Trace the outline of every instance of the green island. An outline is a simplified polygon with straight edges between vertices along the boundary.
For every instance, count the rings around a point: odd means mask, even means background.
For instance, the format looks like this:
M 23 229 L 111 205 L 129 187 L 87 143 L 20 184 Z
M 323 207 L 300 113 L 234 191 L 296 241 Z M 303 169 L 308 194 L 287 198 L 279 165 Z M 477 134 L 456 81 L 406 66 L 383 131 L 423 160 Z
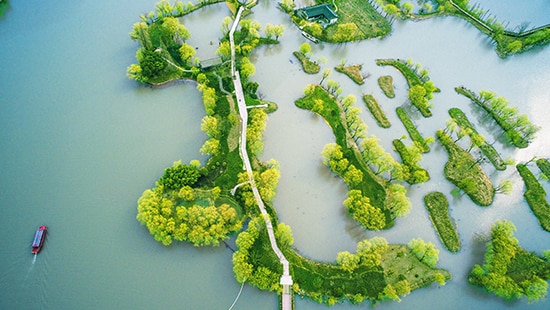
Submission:
M 312 61 L 311 58 L 312 53 L 311 50 L 311 46 L 307 43 L 303 43 L 301 46 L 299 51 L 295 51 L 293 54 L 300 62 L 305 73 L 311 74 L 315 74 L 319 72 L 320 70 L 320 66 L 316 61 Z
M 378 230 L 393 227 L 396 216 L 404 216 L 409 212 L 410 204 L 406 196 L 406 190 L 399 184 L 390 181 L 404 177 L 402 166 L 396 161 L 379 145 L 378 140 L 374 135 L 367 136 L 366 126 L 359 117 L 360 109 L 354 106 L 355 96 L 348 96 L 340 102 L 334 95 L 337 90 L 319 85 L 310 85 L 304 90 L 305 96 L 295 101 L 297 107 L 309 110 L 322 116 L 332 129 L 335 136 L 336 143 L 327 145 L 323 151 L 323 162 L 336 174 L 343 178 L 349 189 L 348 198 L 344 203 L 353 217 L 367 229 Z
M 472 4 L 467 0 L 433 0 L 423 1 L 420 9 L 415 13 L 413 3 L 396 0 L 369 0 L 365 2 L 354 0 L 349 1 L 341 0 L 333 0 L 330 10 L 334 18 L 327 20 L 313 18 L 306 14 L 300 14 L 304 9 L 295 10 L 294 0 L 285 0 L 280 3 L 281 8 L 290 15 L 293 22 L 309 35 L 316 39 L 331 43 L 340 43 L 357 41 L 374 38 L 380 38 L 387 35 L 391 32 L 391 21 L 396 18 L 404 20 L 419 20 L 444 16 L 456 16 L 464 19 L 490 38 L 496 46 L 495 50 L 499 57 L 503 58 L 547 45 L 550 41 L 550 24 L 537 27 L 528 30 L 526 25 L 521 25 L 517 31 L 506 30 L 503 22 L 499 22 L 488 10 L 481 9 L 477 3 Z M 324 1 L 316 1 L 320 6 Z M 380 12 L 386 15 L 382 16 Z
M 471 284 L 485 288 L 487 291 L 507 300 L 513 300 L 518 299 L 524 296 L 531 302 L 537 301 L 545 298 L 548 290 L 548 284 L 546 281 L 550 279 L 550 258 L 547 253 L 542 257 L 534 253 L 528 252 L 521 247 L 518 240 L 513 235 L 516 229 L 515 225 L 509 221 L 497 221 L 492 227 L 490 240 L 487 244 L 484 263 L 481 265 L 476 264 L 470 273 L 468 280 Z
M 335 67 L 336 71 L 344 74 L 357 84 L 360 85 L 364 84 L 365 75 L 361 73 L 362 66 L 361 64 L 357 64 L 351 65 L 346 66 L 341 64 Z
M 509 104 L 506 98 L 497 96 L 494 92 L 488 91 L 481 91 L 477 94 L 470 90 L 462 86 L 454 88 L 456 92 L 465 96 L 485 110 L 503 130 L 508 143 L 519 148 L 526 148 L 532 140 L 539 129 L 539 127 L 531 123 L 525 114 L 518 114 L 516 107 L 509 107 Z
M 394 139 L 392 142 L 394 148 L 396 152 L 400 155 L 405 173 L 405 181 L 411 184 L 417 184 L 427 182 L 430 178 L 429 172 L 417 163 L 422 160 L 422 153 L 416 145 L 406 146 L 401 139 Z
M 8 0 L 0 0 L 0 17 L 2 17 L 9 6 L 9 4 Z
M 362 98 L 368 109 L 376 121 L 379 126 L 383 128 L 388 128 L 392 125 L 391 124 L 384 111 L 383 111 L 375 97 L 371 94 L 365 94 Z
M 449 251 L 454 253 L 458 252 L 461 248 L 460 240 L 458 235 L 456 222 L 451 219 L 449 212 L 449 204 L 445 195 L 440 192 L 430 192 L 424 196 L 424 204 L 429 213 L 430 218 L 435 229 L 440 239 L 444 245 Z
M 445 177 L 471 198 L 473 202 L 480 206 L 489 206 L 493 201 L 495 193 L 495 189 L 489 177 L 484 172 L 472 155 L 458 146 L 452 138 L 442 130 L 437 130 L 436 135 L 439 140 L 448 153 L 449 157 L 444 169 Z
M 199 150 L 208 157 L 205 165 L 194 159 L 187 164 L 177 161 L 166 169 L 153 188 L 144 191 L 138 202 L 136 219 L 147 228 L 154 239 L 166 246 L 183 241 L 199 246 L 217 246 L 236 234 L 236 248 L 232 257 L 233 269 L 237 282 L 276 292 L 280 297 L 282 309 L 289 310 L 295 294 L 329 305 L 346 301 L 356 304 L 364 302 L 398 301 L 413 291 L 436 283 L 442 286 L 453 277 L 448 271 L 437 267 L 439 253 L 434 244 L 415 237 L 406 244 L 389 244 L 385 238 L 377 237 L 359 241 L 355 253 L 339 252 L 334 262 L 319 262 L 304 256 L 294 247 L 291 227 L 279 221 L 273 201 L 280 176 L 279 165 L 274 159 L 264 163 L 259 158 L 263 151 L 263 135 L 269 114 L 277 110 L 277 104 L 262 100 L 257 91 L 260 85 L 252 80 L 256 68 L 249 58 L 258 46 L 278 43 L 285 29 L 279 25 L 266 25 L 261 36 L 262 24 L 246 18 L 256 3 L 225 2 L 235 16 L 225 18 L 216 58 L 202 61 L 195 56 L 195 49 L 185 42 L 191 35 L 182 23 L 183 17 L 197 10 L 222 1 L 215 0 L 191 4 L 159 2 L 151 13 L 141 16 L 141 21 L 135 24 L 130 35 L 139 45 L 136 55 L 137 63 L 128 67 L 127 76 L 141 83 L 158 86 L 181 80 L 193 81 L 202 95 L 205 112 L 200 128 L 209 137 Z M 365 229 L 376 231 L 393 227 L 397 218 L 407 215 L 412 207 L 402 182 L 416 184 L 428 181 L 429 173 L 418 164 L 422 153 L 429 152 L 428 139 L 423 138 L 403 108 L 397 108 L 397 113 L 414 143 L 408 147 L 399 139 L 391 140 L 403 163 L 399 163 L 381 146 L 377 137 L 368 133 L 353 95 L 342 97 L 339 82 L 328 79 L 331 69 L 324 69 L 321 83 L 305 86 L 303 97 L 295 99 L 295 106 L 321 116 L 333 131 L 335 142 L 326 145 L 321 155 L 324 164 L 346 184 L 349 193 L 342 204 L 353 219 Z M 334 0 L 331 5 L 339 17 L 337 22 L 322 26 L 317 22 L 304 21 L 291 0 L 285 0 L 280 5 L 300 28 L 316 38 L 329 42 L 345 42 L 386 35 L 391 29 L 391 23 L 376 11 L 383 3 L 386 13 L 403 18 L 449 14 L 458 5 L 451 1 L 437 1 L 435 8 L 424 5 L 421 14 L 412 14 L 408 5 L 403 4 L 394 13 L 389 13 L 400 1 L 354 1 Z M 494 284 L 493 273 L 516 280 L 531 302 L 546 295 L 549 263 L 515 246 L 512 259 L 500 258 L 502 235 L 513 241 L 508 229 L 493 228 L 492 239 L 484 266 L 475 266 L 469 278 L 470 283 L 483 286 L 506 298 L 520 296 L 516 285 L 512 294 L 502 294 Z M 448 133 L 440 129 L 435 134 L 449 155 L 444 171 L 445 177 L 481 206 L 491 205 L 496 189 L 474 158 L 456 144 Z M 429 101 L 439 89 L 430 81 L 426 70 L 410 61 L 379 59 L 376 64 L 395 66 L 405 77 L 409 86 L 409 100 L 426 117 L 430 116 Z M 443 193 L 429 193 L 424 200 L 434 226 L 447 249 L 454 253 L 460 250 L 460 241 L 449 216 L 447 199 Z M 321 65 L 311 60 L 311 49 L 308 43 L 295 52 L 306 73 L 313 74 L 320 72 Z M 389 98 L 393 97 L 393 79 L 385 77 L 379 85 Z M 539 202 L 541 191 L 528 186 L 525 199 Z M 457 122 L 474 132 L 466 117 L 459 116 Z M 538 212 L 548 221 L 548 208 Z M 374 111 L 384 112 L 367 98 Z M 524 179 L 525 169 L 518 165 L 518 170 Z M 502 270 L 502 261 L 510 263 Z
M 515 166 L 525 184 L 526 189 L 524 193 L 524 196 L 533 213 L 537 218 L 539 223 L 544 230 L 550 232 L 550 205 L 546 197 L 546 192 L 531 170 L 524 164 L 519 164 Z
M 426 153 L 430 152 L 429 142 L 434 141 L 429 138 L 425 139 L 418 130 L 416 126 L 411 119 L 403 107 L 396 108 L 396 112 L 399 118 L 403 124 L 410 137 L 413 142 L 418 148 L 422 153 Z
M 385 95 L 389 98 L 394 98 L 395 94 L 393 82 L 393 77 L 390 75 L 383 75 L 385 76 L 380 76 L 377 81 L 381 89 Z
M 447 129 L 451 135 L 456 130 L 458 136 L 462 136 L 465 134 L 469 135 L 470 139 L 470 144 L 469 151 L 474 147 L 478 147 L 479 149 L 489 160 L 497 170 L 505 170 L 508 164 L 502 159 L 500 155 L 492 145 L 487 143 L 485 137 L 477 132 L 475 128 L 461 109 L 455 108 L 451 108 L 448 114 L 452 117 L 451 122 L 448 122 Z
M 550 176 L 550 162 L 545 158 L 540 158 L 535 161 L 537 166 L 541 171 L 542 172 L 541 177 L 548 180 Z
M 440 92 L 439 88 L 435 87 L 434 83 L 430 80 L 428 71 L 425 69 L 421 69 L 421 65 L 417 63 L 413 63 L 410 59 L 406 61 L 398 59 L 377 59 L 376 64 L 380 66 L 392 66 L 402 73 L 407 81 L 409 88 L 408 97 L 412 105 L 416 107 L 424 117 L 430 117 L 432 113 L 430 109 L 431 106 L 430 101 L 433 97 L 433 92 Z

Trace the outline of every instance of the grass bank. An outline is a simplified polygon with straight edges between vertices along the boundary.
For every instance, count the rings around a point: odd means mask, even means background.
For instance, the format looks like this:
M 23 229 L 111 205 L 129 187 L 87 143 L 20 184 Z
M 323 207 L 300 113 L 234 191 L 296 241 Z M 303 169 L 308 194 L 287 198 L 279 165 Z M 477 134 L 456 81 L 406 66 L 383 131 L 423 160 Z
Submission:
M 461 148 L 442 130 L 438 130 L 436 135 L 448 153 L 449 158 L 444 168 L 444 173 L 446 178 L 471 198 L 473 202 L 480 206 L 489 206 L 494 200 L 495 190 L 490 178 L 484 172 L 473 156 Z
M 534 215 L 537 217 L 539 223 L 544 230 L 550 232 L 550 205 L 546 198 L 546 192 L 536 177 L 525 164 L 518 164 L 516 167 L 525 184 L 526 188 L 524 195 L 525 198 Z
M 376 121 L 379 126 L 383 128 L 388 128 L 392 125 L 391 124 L 385 113 L 380 106 L 378 102 L 374 96 L 370 94 L 365 94 L 362 98 L 368 109 Z
M 485 141 L 479 146 L 480 151 L 485 155 L 497 170 L 505 170 L 507 165 L 500 155 L 493 146 L 489 144 Z M 470 138 L 471 138 L 475 135 L 479 135 L 474 126 L 470 122 L 467 117 L 463 112 L 463 111 L 457 108 L 451 108 L 449 111 L 450 116 L 453 118 L 460 127 L 468 131 Z
M 451 252 L 455 253 L 459 251 L 461 247 L 459 236 L 457 230 L 457 223 L 451 219 L 448 206 L 449 206 L 448 200 L 444 194 L 440 192 L 432 192 L 424 196 L 424 204 L 429 213 L 430 218 L 435 229 L 440 239 L 446 248 Z

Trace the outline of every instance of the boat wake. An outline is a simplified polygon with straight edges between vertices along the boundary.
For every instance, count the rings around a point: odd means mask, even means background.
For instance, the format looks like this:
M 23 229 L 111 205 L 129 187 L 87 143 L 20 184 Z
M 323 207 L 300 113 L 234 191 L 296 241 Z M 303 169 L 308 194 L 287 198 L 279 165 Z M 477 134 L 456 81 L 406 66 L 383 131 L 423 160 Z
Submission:
M 37 254 L 32 255 L 34 256 L 33 259 L 32 264 L 34 265 L 36 261 L 37 257 Z

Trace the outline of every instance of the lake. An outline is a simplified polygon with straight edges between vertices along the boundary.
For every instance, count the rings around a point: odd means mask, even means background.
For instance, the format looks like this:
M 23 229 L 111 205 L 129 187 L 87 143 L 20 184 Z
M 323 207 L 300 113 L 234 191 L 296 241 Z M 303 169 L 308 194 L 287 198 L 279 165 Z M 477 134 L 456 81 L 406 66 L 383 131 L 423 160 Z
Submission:
M 165 247 L 155 241 L 135 219 L 137 200 L 174 161 L 207 160 L 198 150 L 207 137 L 199 130 L 204 111 L 199 93 L 191 82 L 153 89 L 126 79 L 125 68 L 135 61 L 136 44 L 127 36 L 139 15 L 153 10 L 155 1 L 120 1 L 105 3 L 87 0 L 62 3 L 31 0 L 12 3 L 0 23 L 1 68 L 0 73 L 0 166 L 2 170 L 0 204 L 0 309 L 228 309 L 241 287 L 234 279 L 231 263 L 231 251 L 225 248 L 196 248 L 186 242 Z M 367 232 L 346 216 L 342 202 L 346 196 L 346 186 L 322 165 L 320 154 L 325 144 L 333 142 L 332 132 L 321 118 L 295 107 L 293 101 L 302 95 L 305 85 L 321 81 L 321 75 L 305 75 L 292 54 L 305 40 L 273 2 L 262 1 L 249 17 L 262 23 L 283 24 L 286 29 L 280 45 L 257 48 L 252 58 L 257 70 L 254 79 L 265 99 L 276 102 L 280 109 L 270 116 L 266 129 L 264 159 L 274 158 L 281 163 L 281 178 L 275 203 L 281 221 L 291 226 L 299 252 L 316 260 L 333 261 L 339 251 L 354 251 L 357 241 L 381 235 L 391 243 L 406 243 L 417 236 L 434 243 L 441 251 L 438 266 L 450 270 L 454 279 L 443 287 L 434 286 L 413 292 L 400 303 L 382 303 L 380 309 L 423 309 L 436 305 L 443 309 L 549 309 L 550 300 L 529 305 L 523 300 L 509 304 L 468 285 L 465 280 L 474 263 L 481 263 L 485 245 L 475 236 L 486 234 L 496 219 L 511 219 L 517 227 L 516 237 L 525 249 L 538 252 L 550 248 L 550 234 L 542 230 L 523 199 L 523 183 L 513 167 L 498 173 L 486 163 L 483 167 L 497 185 L 503 178 L 512 180 L 515 188 L 509 196 L 497 195 L 494 204 L 486 209 L 474 205 L 467 197 L 451 198 L 452 185 L 444 179 L 442 171 L 447 155 L 436 142 L 421 163 L 433 176 L 429 182 L 408 188 L 413 207 L 409 216 L 397 220 L 395 227 L 385 232 Z M 406 133 L 394 112 L 396 107 L 406 104 L 406 81 L 392 67 L 377 67 L 373 61 L 378 58 L 410 58 L 429 70 L 432 81 L 442 90 L 433 97 L 433 117 L 427 120 L 412 114 L 423 136 L 434 136 L 435 130 L 445 127 L 449 107 L 461 107 L 480 131 L 491 141 L 498 139 L 467 99 L 454 93 L 454 86 L 463 85 L 475 91 L 486 89 L 503 96 L 542 129 L 528 149 L 516 150 L 494 143 L 503 156 L 525 162 L 534 156 L 548 157 L 550 86 L 550 47 L 500 60 L 486 37 L 463 20 L 451 17 L 415 22 L 395 22 L 392 34 L 385 39 L 340 45 L 312 44 L 313 58 L 325 57 L 330 68 L 345 60 L 347 64 L 361 63 L 370 76 L 361 87 L 334 71 L 330 77 L 341 83 L 344 95 L 355 94 L 369 132 L 379 137 L 383 146 L 391 152 L 391 140 Z M 451 216 L 457 220 L 463 248 L 457 255 L 443 250 L 421 201 L 424 195 L 433 190 L 443 191 L 451 201 Z M 197 56 L 205 59 L 213 56 L 219 38 L 222 19 L 230 13 L 224 4 L 219 4 L 182 19 L 192 36 L 188 42 L 198 48 Z M 529 19 L 531 27 L 550 22 L 546 1 L 483 1 L 479 3 L 513 25 Z M 277 296 L 246 285 L 234 309 L 277 309 Z M 364 93 L 374 93 L 393 124 L 390 129 L 379 128 L 359 100 Z M 29 248 L 36 227 L 45 224 L 50 228 L 43 251 L 34 260 Z M 376 83 L 378 76 L 392 74 L 396 83 L 396 99 L 384 98 Z M 296 298 L 296 309 L 326 309 L 324 305 Z M 356 309 L 360 307 L 344 303 L 333 309 Z

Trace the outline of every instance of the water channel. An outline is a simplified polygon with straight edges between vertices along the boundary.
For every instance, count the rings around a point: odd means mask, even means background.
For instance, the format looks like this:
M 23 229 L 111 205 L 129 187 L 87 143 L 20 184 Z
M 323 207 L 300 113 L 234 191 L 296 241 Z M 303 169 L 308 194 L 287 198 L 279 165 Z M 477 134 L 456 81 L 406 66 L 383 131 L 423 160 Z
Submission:
M 0 180 L 0 309 L 228 309 L 240 288 L 231 271 L 231 252 L 225 248 L 196 248 L 186 243 L 165 247 L 154 241 L 135 219 L 137 199 L 174 160 L 206 159 L 198 151 L 206 136 L 199 129 L 204 110 L 199 95 L 192 84 L 184 83 L 158 89 L 141 86 L 125 78 L 126 67 L 134 61 L 136 46 L 127 35 L 140 14 L 151 11 L 155 1 L 120 1 L 105 3 L 90 0 L 62 3 L 32 0 L 13 3 L 0 22 L 1 69 L 0 74 L 0 152 L 2 176 Z M 430 182 L 408 188 L 413 209 L 390 230 L 378 233 L 367 232 L 347 217 L 341 203 L 346 193 L 345 186 L 322 165 L 320 153 L 324 145 L 333 141 L 332 132 L 322 119 L 293 106 L 306 84 L 320 82 L 320 75 L 305 75 L 292 55 L 305 40 L 273 2 L 261 1 L 250 17 L 263 23 L 282 24 L 287 28 L 279 46 L 263 47 L 255 51 L 256 79 L 265 98 L 279 104 L 279 110 L 270 116 L 266 130 L 264 159 L 276 158 L 281 164 L 281 178 L 275 203 L 281 221 L 292 226 L 296 248 L 307 257 L 332 262 L 339 251 L 354 251 L 356 242 L 374 236 L 382 236 L 392 243 L 405 243 L 416 236 L 435 243 L 441 251 L 439 266 L 453 272 L 453 280 L 443 287 L 434 286 L 413 292 L 400 303 L 381 303 L 380 309 L 423 309 L 438 305 L 443 309 L 549 309 L 550 300 L 528 305 L 525 300 L 508 303 L 469 286 L 465 280 L 473 264 L 482 262 L 483 245 L 475 237 L 486 233 L 496 219 L 511 219 L 517 227 L 516 237 L 525 249 L 538 252 L 550 248 L 550 234 L 542 231 L 523 199 L 523 183 L 512 167 L 501 173 L 484 164 L 494 183 L 510 178 L 515 186 L 510 196 L 497 196 L 492 207 L 478 208 L 466 197 L 451 199 L 452 185 L 443 178 L 442 170 L 447 154 L 435 143 L 421 164 L 433 175 Z M 490 89 L 505 97 L 542 128 L 528 149 L 516 150 L 494 143 L 503 156 L 525 161 L 535 156 L 548 156 L 550 87 L 550 48 L 542 48 L 503 60 L 498 58 L 487 37 L 459 18 L 440 18 L 419 22 L 395 22 L 392 34 L 385 39 L 342 45 L 312 45 L 314 57 L 326 57 L 325 67 L 333 67 L 345 59 L 348 64 L 361 63 L 370 76 L 361 87 L 334 71 L 331 77 L 341 83 L 344 94 L 374 93 L 393 123 L 390 129 L 380 129 L 364 108 L 362 118 L 388 151 L 392 140 L 406 133 L 393 111 L 406 102 L 406 82 L 395 69 L 375 66 L 376 58 L 410 58 L 426 67 L 441 93 L 435 95 L 433 117 L 427 120 L 412 114 L 421 132 L 428 137 L 444 125 L 449 107 L 461 107 L 488 140 L 499 139 L 465 98 L 456 94 L 452 88 L 461 84 L 473 90 Z M 437 189 L 450 197 L 453 218 L 457 220 L 464 249 L 453 255 L 442 249 L 421 202 L 424 194 Z M 213 56 L 220 33 L 221 20 L 230 13 L 223 3 L 193 14 L 183 20 L 193 36 L 188 42 L 198 48 L 197 56 L 205 59 Z M 513 25 L 528 20 L 531 27 L 550 22 L 548 1 L 482 1 L 477 2 Z M 246 285 L 234 309 L 277 309 L 277 296 Z M 29 252 L 34 230 L 43 223 L 51 227 L 45 248 L 35 261 Z M 376 85 L 376 78 L 389 73 L 396 81 L 397 98 L 386 100 Z M 296 309 L 322 309 L 326 306 L 297 298 Z M 367 307 L 342 304 L 333 309 L 354 309 Z

